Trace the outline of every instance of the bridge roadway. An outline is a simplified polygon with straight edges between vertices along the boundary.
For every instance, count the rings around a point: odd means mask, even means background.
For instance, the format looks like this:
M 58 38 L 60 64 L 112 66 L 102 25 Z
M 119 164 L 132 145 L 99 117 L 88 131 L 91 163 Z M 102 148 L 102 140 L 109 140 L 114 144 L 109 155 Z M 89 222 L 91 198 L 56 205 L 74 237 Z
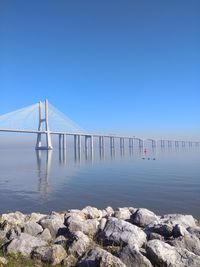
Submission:
M 65 136 L 83 137 L 90 138 L 96 137 L 99 138 L 110 138 L 111 140 L 111 146 L 114 147 L 114 139 L 116 138 L 120 139 L 121 142 L 122 140 L 122 146 L 124 146 L 123 138 L 124 139 L 128 139 L 129 141 L 129 146 L 133 146 L 133 142 L 130 141 L 134 139 L 138 141 L 140 146 L 143 146 L 143 142 L 145 141 L 149 141 L 151 142 L 153 147 L 155 147 L 157 142 L 159 141 L 161 142 L 161 146 L 164 146 L 166 141 L 171 146 L 173 141 L 176 147 L 180 142 L 184 147 L 187 142 L 190 146 L 193 144 L 200 145 L 200 142 L 196 141 L 192 141 L 174 140 L 168 140 L 160 139 L 162 140 L 150 139 L 146 139 L 144 140 L 140 138 L 133 136 L 126 136 L 111 134 L 97 134 L 91 133 L 93 134 L 87 133 L 83 133 L 77 132 L 71 133 L 67 132 L 51 131 L 28 130 L 12 129 L 0 129 L 0 132 L 20 133 L 21 133 L 36 134 L 46 134 L 48 133 L 54 135 L 58 135 L 60 139 Z M 99 140 L 100 144 L 103 140 Z M 58 141 L 61 142 L 61 140 Z M 80 140 L 77 141 L 80 142 Z

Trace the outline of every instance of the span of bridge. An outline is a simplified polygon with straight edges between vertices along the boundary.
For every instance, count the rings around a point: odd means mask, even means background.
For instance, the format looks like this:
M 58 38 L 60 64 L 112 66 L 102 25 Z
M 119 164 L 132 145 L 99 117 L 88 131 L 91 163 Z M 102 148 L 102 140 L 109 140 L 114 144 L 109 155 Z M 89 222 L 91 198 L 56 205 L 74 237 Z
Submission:
M 83 130 L 75 129 L 78 127 L 72 127 L 68 120 L 67 121 L 68 125 L 70 124 L 71 131 L 66 130 L 58 131 L 51 130 L 49 124 L 49 104 L 47 99 L 43 102 L 39 102 L 38 104 L 34 105 L 34 109 L 32 108 L 23 109 L 23 113 L 27 112 L 27 115 L 37 108 L 38 130 L 26 129 L 19 129 L 4 127 L 1 128 L 1 118 L 3 118 L 5 122 L 8 116 L 4 115 L 0 116 L 0 132 L 17 133 L 36 134 L 37 136 L 35 150 L 49 150 L 53 149 L 51 137 L 53 135 L 59 135 L 59 149 L 66 150 L 66 136 L 74 136 L 74 150 L 80 153 L 82 145 L 81 142 L 82 138 L 85 138 L 85 150 L 88 150 L 89 147 L 92 153 L 93 149 L 93 142 L 94 138 L 99 138 L 99 147 L 100 151 L 104 151 L 105 142 L 104 139 L 109 137 L 110 141 L 110 150 L 115 149 L 115 139 L 120 139 L 120 149 L 124 151 L 125 144 L 125 140 L 129 140 L 129 148 L 133 150 L 134 141 L 137 141 L 140 148 L 144 146 L 144 141 L 151 142 L 153 148 L 155 148 L 160 142 L 160 146 L 163 147 L 167 144 L 170 148 L 173 143 L 176 148 L 181 144 L 183 148 L 187 143 L 190 147 L 194 144 L 199 147 L 200 141 L 169 140 L 143 139 L 134 136 L 130 136 L 110 134 L 105 134 L 89 133 Z M 52 114 L 56 117 L 60 120 L 61 113 L 57 112 L 59 114 Z M 15 117 L 15 112 L 10 113 L 9 120 L 12 120 L 12 113 Z M 42 145 L 42 136 L 46 137 L 45 143 Z M 16 112 L 16 114 L 21 112 Z M 65 120 L 63 122 L 65 125 Z M 63 117 L 61 121 L 62 122 Z

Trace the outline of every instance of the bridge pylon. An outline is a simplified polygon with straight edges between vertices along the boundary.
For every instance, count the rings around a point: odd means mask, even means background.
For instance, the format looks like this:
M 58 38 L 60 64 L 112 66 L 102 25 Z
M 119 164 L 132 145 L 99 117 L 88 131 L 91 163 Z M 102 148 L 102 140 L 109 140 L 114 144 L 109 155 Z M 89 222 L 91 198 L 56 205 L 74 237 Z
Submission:
M 39 114 L 39 120 L 38 131 L 41 131 L 41 133 L 38 133 L 37 136 L 36 146 L 35 149 L 38 150 L 51 150 L 53 149 L 52 144 L 50 131 L 49 127 L 48 114 L 48 101 L 46 98 L 45 102 L 41 102 L 41 100 L 38 104 Z M 46 144 L 44 145 L 42 145 L 42 134 L 44 134 L 46 137 Z M 42 118 L 43 112 L 44 114 L 44 118 Z M 45 106 L 43 109 L 43 105 Z M 43 130 L 43 133 L 42 132 Z

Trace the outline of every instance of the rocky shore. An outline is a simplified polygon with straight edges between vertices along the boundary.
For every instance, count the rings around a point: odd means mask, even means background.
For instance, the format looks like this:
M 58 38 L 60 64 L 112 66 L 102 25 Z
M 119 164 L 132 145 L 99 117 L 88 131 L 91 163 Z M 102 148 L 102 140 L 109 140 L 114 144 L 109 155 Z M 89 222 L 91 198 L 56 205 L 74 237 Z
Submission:
M 0 215 L 0 267 L 5 266 L 14 266 L 16 265 L 9 265 L 11 256 L 15 259 L 19 256 L 23 259 L 29 259 L 33 262 L 28 266 L 73 266 L 84 267 L 94 266 L 109 267 L 113 266 L 120 267 L 130 266 L 137 267 L 167 266 L 174 267 L 186 266 L 191 267 L 200 267 L 200 223 L 190 215 L 170 214 L 159 216 L 149 210 L 142 208 L 125 207 L 114 210 L 110 207 L 102 210 L 89 206 L 81 210 L 69 210 L 65 212 L 53 212 L 49 215 L 37 213 L 25 214 L 19 212 L 4 214 Z M 18 264 L 16 266 L 23 266 Z

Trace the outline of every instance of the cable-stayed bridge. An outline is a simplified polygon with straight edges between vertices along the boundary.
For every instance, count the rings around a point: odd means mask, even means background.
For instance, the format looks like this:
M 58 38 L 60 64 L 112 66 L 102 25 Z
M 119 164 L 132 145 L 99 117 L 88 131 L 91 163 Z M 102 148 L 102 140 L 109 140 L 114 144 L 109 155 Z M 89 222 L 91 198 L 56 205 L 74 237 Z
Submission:
M 58 135 L 59 139 L 59 150 L 65 150 L 67 145 L 66 140 L 67 136 L 74 136 L 74 151 L 80 154 L 82 147 L 82 140 L 84 137 L 84 147 L 86 152 L 89 148 L 92 153 L 93 149 L 94 138 L 98 138 L 99 150 L 104 154 L 105 142 L 105 138 L 109 139 L 110 149 L 114 150 L 116 145 L 115 142 L 118 138 L 121 152 L 125 149 L 125 140 L 128 140 L 128 145 L 130 149 L 133 149 L 134 143 L 136 142 L 140 149 L 144 146 L 144 142 L 150 142 L 153 148 L 159 145 L 162 147 L 168 146 L 169 147 L 175 146 L 176 147 L 181 146 L 185 147 L 186 145 L 190 146 L 194 145 L 199 147 L 200 142 L 177 140 L 162 140 L 148 139 L 144 140 L 133 136 L 127 136 L 107 134 L 96 134 L 90 133 L 80 127 L 52 105 L 46 100 L 36 104 L 5 114 L 0 116 L 0 132 L 27 133 L 36 134 L 36 143 L 35 150 L 49 150 L 53 149 L 52 140 L 52 135 Z

